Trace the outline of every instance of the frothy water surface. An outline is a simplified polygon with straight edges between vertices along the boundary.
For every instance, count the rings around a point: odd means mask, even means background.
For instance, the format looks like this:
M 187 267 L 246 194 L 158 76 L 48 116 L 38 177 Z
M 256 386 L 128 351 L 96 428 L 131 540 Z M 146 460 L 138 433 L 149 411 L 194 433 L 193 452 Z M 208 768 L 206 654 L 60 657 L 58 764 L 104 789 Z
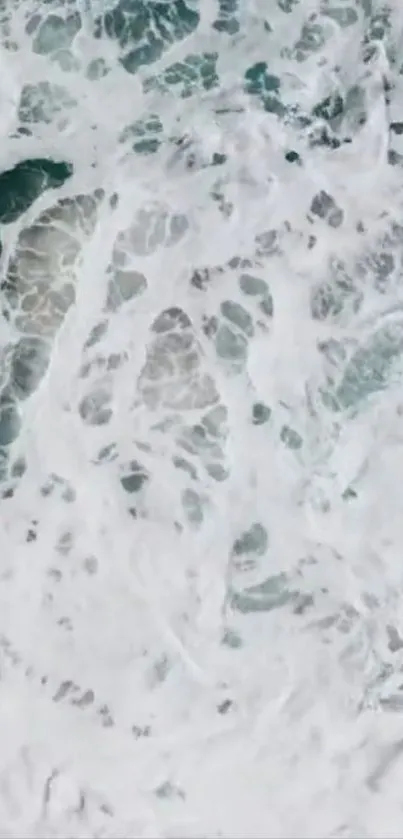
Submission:
M 401 714 L 403 707 L 402 443 L 403 293 L 401 280 L 403 172 L 403 12 L 400 3 L 367 0 L 4 0 L 0 3 L 1 69 L 0 237 L 1 242 L 0 403 L 0 836 L 11 837 L 358 837 L 400 837 L 403 831 Z

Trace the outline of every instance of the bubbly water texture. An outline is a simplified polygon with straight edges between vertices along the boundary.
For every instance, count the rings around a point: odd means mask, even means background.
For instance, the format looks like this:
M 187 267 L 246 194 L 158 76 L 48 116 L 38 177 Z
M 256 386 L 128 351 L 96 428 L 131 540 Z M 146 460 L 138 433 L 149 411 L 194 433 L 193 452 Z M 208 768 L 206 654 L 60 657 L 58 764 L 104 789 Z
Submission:
M 0 0 L 0 234 L 1 238 L 0 411 L 0 836 L 9 837 L 402 837 L 403 713 L 403 390 L 403 5 L 366 0 Z

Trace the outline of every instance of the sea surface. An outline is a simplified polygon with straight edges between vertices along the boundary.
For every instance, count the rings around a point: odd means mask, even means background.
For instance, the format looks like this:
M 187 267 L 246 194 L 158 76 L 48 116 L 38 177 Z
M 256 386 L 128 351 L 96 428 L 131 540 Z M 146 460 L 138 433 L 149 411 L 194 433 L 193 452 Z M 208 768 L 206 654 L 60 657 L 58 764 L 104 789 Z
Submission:
M 398 0 L 0 0 L 0 837 L 199 839 L 384 839 L 403 836 L 403 4 Z

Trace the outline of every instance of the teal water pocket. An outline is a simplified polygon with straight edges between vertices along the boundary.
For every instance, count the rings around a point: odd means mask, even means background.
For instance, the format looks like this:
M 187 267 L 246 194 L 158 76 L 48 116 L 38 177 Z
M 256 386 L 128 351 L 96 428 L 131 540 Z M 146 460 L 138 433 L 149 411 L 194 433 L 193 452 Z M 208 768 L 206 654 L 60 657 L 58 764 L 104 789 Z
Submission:
M 169 3 L 139 0 L 119 0 L 113 8 L 96 19 L 94 32 L 95 38 L 101 38 L 104 34 L 119 45 L 122 53 L 120 61 L 125 70 L 130 73 L 136 73 L 140 67 L 151 64 L 163 55 L 171 44 L 181 40 L 197 28 L 200 15 L 183 0 L 174 0 Z
M 17 164 L 11 169 L 5 171 L 0 174 L 0 222 L 4 224 L 16 221 L 34 202 L 45 190 L 54 189 L 63 185 L 66 180 L 73 174 L 73 166 L 65 161 L 57 162 L 47 159 L 38 158 L 25 160 Z
M 322 391 L 322 395 L 327 406 L 336 411 L 354 409 L 367 399 L 388 388 L 392 383 L 394 377 L 398 376 L 403 352 L 403 323 L 397 322 L 386 324 L 380 328 L 352 353 L 346 363 L 340 379 L 337 384 Z

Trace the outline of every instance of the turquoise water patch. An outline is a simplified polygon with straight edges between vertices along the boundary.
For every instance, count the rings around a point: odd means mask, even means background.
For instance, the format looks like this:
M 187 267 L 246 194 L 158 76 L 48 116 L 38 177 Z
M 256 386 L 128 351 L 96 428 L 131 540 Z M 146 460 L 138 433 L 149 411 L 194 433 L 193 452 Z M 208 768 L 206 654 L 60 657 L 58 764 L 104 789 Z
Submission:
M 387 388 L 390 383 L 394 365 L 401 360 L 403 349 L 403 330 L 401 324 L 384 326 L 362 347 L 355 352 L 347 365 L 341 381 L 335 392 L 335 397 L 338 405 L 343 409 L 351 408 L 367 398 Z
M 267 62 L 261 61 L 253 65 L 246 70 L 244 77 L 244 83 L 245 91 L 251 95 L 259 97 L 266 111 L 276 114 L 281 117 L 286 113 L 286 109 L 284 105 L 281 101 L 281 83 L 279 77 L 270 73 Z
M 239 0 L 218 0 L 218 14 L 212 26 L 218 31 L 231 35 L 235 34 L 240 30 L 239 13 Z
M 12 168 L 0 174 L 0 223 L 7 224 L 16 221 L 33 203 L 45 190 L 54 189 L 61 186 L 74 173 L 72 164 L 64 162 L 57 162 L 42 158 L 21 161 Z
M 21 425 L 21 418 L 17 403 L 11 394 L 9 394 L 4 390 L 0 397 L 0 447 L 7 447 L 15 441 L 19 433 Z
M 216 68 L 218 53 L 206 53 L 199 54 L 190 54 L 181 61 L 167 67 L 160 75 L 147 78 L 144 83 L 145 92 L 151 90 L 168 91 L 186 98 L 203 91 L 208 91 L 219 85 L 219 79 Z
M 133 150 L 139 154 L 153 154 L 158 150 L 163 140 L 164 127 L 158 115 L 154 114 L 148 116 L 135 122 L 124 130 L 120 138 L 121 142 L 131 141 Z
M 34 84 L 26 84 L 23 88 L 21 92 L 18 115 L 26 133 L 31 129 L 34 124 L 41 123 L 50 124 L 57 116 L 60 119 L 66 119 L 66 112 L 75 105 L 75 101 L 63 86 L 44 80 Z
M 10 373 L 13 391 L 19 399 L 24 399 L 31 395 L 36 389 L 46 373 L 50 359 L 51 347 L 49 343 L 37 337 L 31 336 L 20 339 L 14 349 L 11 362 L 11 368 Z
M 175 0 L 169 3 L 138 0 L 120 0 L 113 9 L 98 17 L 95 23 L 94 37 L 99 38 L 104 34 L 118 44 L 122 53 L 119 61 L 127 72 L 134 73 L 141 67 L 152 63 L 160 57 L 171 44 L 182 39 L 197 28 L 200 15 L 183 0 Z
M 45 55 L 59 51 L 71 47 L 73 40 L 80 30 L 82 25 L 81 18 L 79 12 L 74 12 L 63 16 L 55 14 L 49 14 L 40 21 L 39 14 L 36 18 L 31 18 L 29 26 L 30 32 L 34 31 L 34 35 L 32 45 L 33 51 L 41 55 Z
M 146 469 L 136 461 L 132 461 L 124 470 L 124 474 L 121 476 L 120 481 L 122 488 L 129 494 L 138 493 L 143 487 L 149 479 L 149 475 Z

